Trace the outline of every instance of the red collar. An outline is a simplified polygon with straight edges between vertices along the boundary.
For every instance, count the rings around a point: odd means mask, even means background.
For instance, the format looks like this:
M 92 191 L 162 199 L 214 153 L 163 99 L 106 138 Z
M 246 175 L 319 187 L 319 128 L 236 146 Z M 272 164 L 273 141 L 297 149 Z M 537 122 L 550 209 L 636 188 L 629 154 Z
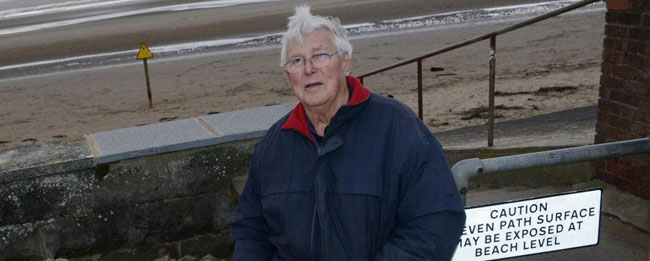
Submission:
M 307 137 L 314 142 L 314 139 L 311 135 L 309 129 L 305 112 L 302 103 L 298 103 L 294 108 L 288 118 L 287 121 L 283 124 L 282 129 L 292 129 L 297 131 Z M 362 103 L 367 100 L 370 96 L 370 92 L 364 87 L 358 79 L 352 76 L 346 76 L 347 85 L 352 89 L 352 96 L 349 100 L 347 106 L 354 106 Z

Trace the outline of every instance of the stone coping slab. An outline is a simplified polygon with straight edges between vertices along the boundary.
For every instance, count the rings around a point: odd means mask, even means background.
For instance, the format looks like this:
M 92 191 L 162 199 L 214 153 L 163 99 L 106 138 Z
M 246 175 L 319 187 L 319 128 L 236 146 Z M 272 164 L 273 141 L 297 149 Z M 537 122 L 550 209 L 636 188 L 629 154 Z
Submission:
M 228 142 L 262 137 L 271 126 L 294 107 L 296 103 L 288 103 L 279 105 L 234 111 L 200 117 L 114 130 L 98 132 L 88 136 L 88 141 L 95 158 L 95 162 L 99 164 L 114 162 L 132 158 L 208 146 Z
M 219 137 L 205 129 L 196 118 L 192 118 L 167 122 L 134 127 L 129 128 L 98 132 L 88 136 L 89 143 L 95 157 L 95 161 L 100 164 L 118 161 L 126 159 L 169 152 L 217 144 Z
M 64 139 L 43 143 L 39 143 L 16 147 L 0 151 L 0 182 L 6 182 L 54 174 L 67 171 L 89 168 L 94 165 L 93 156 L 84 138 L 82 137 L 69 137 Z
M 263 137 L 268 129 L 278 120 L 285 115 L 295 107 L 296 103 L 285 104 L 248 109 L 219 114 L 200 116 L 199 120 L 206 123 L 208 128 L 212 128 L 224 136 L 222 142 L 229 142 L 248 139 Z

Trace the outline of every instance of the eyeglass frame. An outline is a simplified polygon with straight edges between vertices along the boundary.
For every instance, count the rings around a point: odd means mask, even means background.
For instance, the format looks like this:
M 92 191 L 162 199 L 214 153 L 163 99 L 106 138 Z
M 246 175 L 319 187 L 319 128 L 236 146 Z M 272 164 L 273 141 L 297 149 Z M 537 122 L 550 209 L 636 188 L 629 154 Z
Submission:
M 339 53 L 340 52 L 336 51 L 330 54 L 322 52 L 313 55 L 309 58 L 309 62 L 311 63 L 314 68 L 319 69 L 323 68 L 331 64 L 331 57 Z M 307 61 L 308 60 L 303 57 L 297 57 L 290 59 L 290 61 L 284 64 L 283 68 L 286 72 L 291 73 L 298 73 L 302 70 L 304 70 L 304 66 L 305 66 Z M 303 59 L 302 63 L 301 61 L 302 67 L 300 70 L 296 70 L 295 72 L 291 72 L 289 69 L 289 64 L 295 59 L 298 58 Z M 324 64 L 320 66 L 316 66 L 313 60 L 316 57 L 325 57 L 323 56 L 327 56 L 327 64 Z

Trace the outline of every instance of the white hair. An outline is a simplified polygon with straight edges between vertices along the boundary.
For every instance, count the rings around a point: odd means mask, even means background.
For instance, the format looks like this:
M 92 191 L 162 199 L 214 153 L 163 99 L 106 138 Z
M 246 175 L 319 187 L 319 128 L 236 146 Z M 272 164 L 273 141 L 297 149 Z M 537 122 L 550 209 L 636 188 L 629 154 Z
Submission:
M 288 18 L 289 21 L 287 26 L 288 28 L 282 39 L 281 60 L 281 66 L 284 66 L 287 60 L 287 49 L 288 43 L 295 38 L 299 44 L 303 44 L 303 40 L 302 35 L 310 33 L 317 29 L 325 29 L 329 30 L 331 34 L 338 53 L 341 57 L 346 53 L 350 59 L 352 56 L 352 46 L 347 37 L 347 31 L 342 26 L 338 18 L 317 16 L 310 14 L 310 7 L 307 5 L 302 5 L 295 8 L 295 14 Z

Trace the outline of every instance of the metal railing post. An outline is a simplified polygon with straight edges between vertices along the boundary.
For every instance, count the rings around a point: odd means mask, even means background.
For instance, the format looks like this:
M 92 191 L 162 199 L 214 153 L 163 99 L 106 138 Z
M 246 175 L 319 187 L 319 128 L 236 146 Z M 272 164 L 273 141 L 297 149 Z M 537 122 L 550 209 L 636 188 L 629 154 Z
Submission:
M 417 63 L 417 74 L 418 94 L 418 114 L 420 119 L 423 120 L 423 104 L 422 77 L 422 60 L 418 60 Z
M 495 72 L 496 60 L 495 56 L 496 48 L 496 35 L 492 35 L 490 38 L 489 65 L 490 63 L 489 80 L 489 106 L 488 129 L 488 147 L 493 147 L 494 122 L 494 113 L 495 107 L 494 103 L 495 87 Z

